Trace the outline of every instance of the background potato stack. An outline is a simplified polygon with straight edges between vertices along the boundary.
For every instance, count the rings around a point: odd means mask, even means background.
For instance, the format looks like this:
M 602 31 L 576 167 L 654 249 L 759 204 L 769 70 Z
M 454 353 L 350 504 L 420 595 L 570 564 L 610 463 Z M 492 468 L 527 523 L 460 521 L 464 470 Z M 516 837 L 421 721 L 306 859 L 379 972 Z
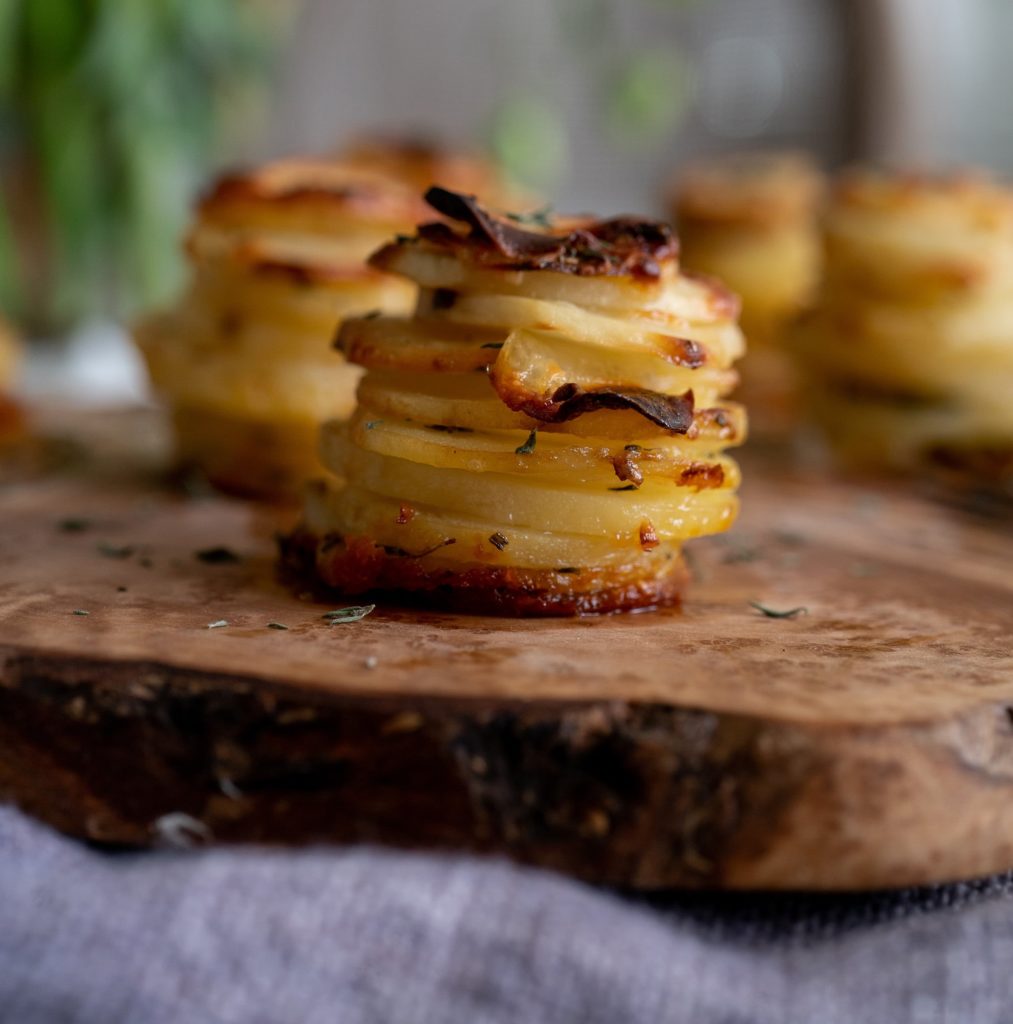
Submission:
M 20 425 L 20 415 L 17 407 L 8 396 L 13 383 L 17 366 L 20 360 L 21 351 L 13 330 L 4 319 L 0 316 L 0 442 Z
M 804 365 L 812 411 L 837 449 L 852 466 L 918 471 L 941 469 L 966 484 L 1013 493 L 1013 195 L 983 176 L 967 175 L 933 179 L 862 171 L 844 175 L 835 188 L 825 221 L 826 267 L 815 309 L 799 326 L 797 344 Z
M 306 478 L 318 472 L 317 433 L 321 421 L 350 414 L 360 370 L 347 365 L 332 347 L 335 329 L 343 317 L 375 310 L 404 311 L 411 306 L 412 290 L 406 283 L 365 264 L 366 257 L 393 234 L 411 230 L 423 214 L 422 191 L 439 177 L 481 193 L 501 194 L 501 185 L 485 162 L 415 144 L 366 143 L 336 157 L 283 159 L 219 181 L 200 205 L 185 247 L 194 271 L 189 287 L 175 308 L 149 317 L 135 329 L 155 387 L 171 406 L 180 463 L 197 467 L 217 486 L 245 495 L 278 498 L 294 495 Z
M 740 368 L 742 376 L 741 399 L 750 409 L 750 424 L 753 434 L 784 435 L 796 425 L 797 408 L 794 366 L 784 346 L 786 327 L 810 299 L 820 271 L 818 215 L 825 188 L 824 177 L 808 155 L 773 151 L 727 155 L 693 163 L 679 172 L 672 189 L 672 217 L 678 226 L 682 263 L 686 270 L 714 276 L 738 294 L 742 303 L 741 323 L 749 348 Z
M 339 340 L 350 361 L 367 367 L 353 418 L 324 426 L 324 461 L 337 478 L 311 493 L 304 525 L 289 546 L 325 584 L 347 594 L 381 590 L 420 591 L 434 604 L 516 614 L 567 614 L 673 603 L 686 577 L 680 551 L 685 539 L 726 529 L 736 517 L 739 470 L 723 449 L 745 439 L 745 411 L 723 399 L 737 381 L 732 366 L 743 350 L 735 300 L 723 288 L 681 275 L 668 226 L 625 219 L 542 224 L 538 230 L 492 215 L 467 197 L 436 188 L 427 196 L 439 212 L 456 222 L 423 225 L 415 237 L 388 244 L 371 259 L 372 267 L 410 279 L 422 290 L 415 315 L 346 320 Z

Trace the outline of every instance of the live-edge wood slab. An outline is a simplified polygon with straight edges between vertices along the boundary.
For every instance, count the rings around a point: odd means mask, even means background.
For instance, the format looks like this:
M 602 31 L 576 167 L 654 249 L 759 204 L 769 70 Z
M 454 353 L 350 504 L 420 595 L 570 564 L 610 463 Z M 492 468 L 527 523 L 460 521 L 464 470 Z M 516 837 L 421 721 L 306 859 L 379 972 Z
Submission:
M 322 614 L 336 605 L 294 593 L 275 577 L 273 535 L 293 514 L 168 488 L 160 469 L 163 446 L 150 413 L 63 417 L 76 454 L 48 472 L 0 474 L 0 794 L 69 833 L 100 842 L 146 844 L 168 841 L 363 841 L 496 852 L 600 882 L 637 887 L 865 888 L 949 880 L 1013 867 L 1013 539 L 1008 524 L 976 518 L 898 490 L 877 491 L 820 477 L 793 476 L 747 460 L 743 518 L 731 534 L 691 544 L 695 583 L 682 610 L 579 620 L 502 620 L 382 607 L 360 622 L 328 626 Z M 808 611 L 790 620 L 766 618 L 749 601 L 780 610 L 802 606 Z M 197 552 L 226 546 L 239 561 L 201 560 Z

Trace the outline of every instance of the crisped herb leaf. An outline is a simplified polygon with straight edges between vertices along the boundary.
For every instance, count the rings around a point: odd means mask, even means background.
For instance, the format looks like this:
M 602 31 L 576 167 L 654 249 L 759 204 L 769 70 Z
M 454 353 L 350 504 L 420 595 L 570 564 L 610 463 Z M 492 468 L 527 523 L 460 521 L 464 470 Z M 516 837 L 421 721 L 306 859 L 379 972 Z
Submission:
M 367 430 L 372 430 L 381 423 L 384 421 L 380 420 L 373 420 L 371 421 L 366 421 L 364 424 L 364 428 Z
M 89 611 L 81 609 L 74 609 L 72 614 L 76 616 L 86 616 L 91 615 Z
M 525 443 L 515 449 L 515 454 L 521 455 L 525 455 L 533 453 L 536 444 L 537 436 L 537 429 L 532 429 L 529 434 L 528 438 Z
M 505 216 L 510 220 L 516 223 L 527 226 L 535 226 L 551 230 L 553 209 L 551 205 L 547 205 L 539 209 L 526 212 L 506 212 Z
M 215 629 L 225 627 L 229 625 L 228 620 L 220 619 L 206 625 L 206 629 Z
M 240 561 L 240 557 L 233 551 L 227 547 L 223 546 L 215 546 L 195 552 L 195 558 L 200 561 L 206 564 L 233 564 Z
M 480 346 L 481 349 L 485 349 L 498 350 L 503 348 L 504 342 L 499 342 L 497 343 L 485 343 Z
M 287 630 L 290 628 L 284 624 L 279 622 L 271 621 L 266 624 L 267 628 L 278 630 Z
M 401 557 L 413 559 L 419 559 L 433 553 L 441 548 L 452 545 L 456 543 L 456 538 L 446 538 L 441 541 L 434 544 L 418 552 L 410 552 L 403 548 L 392 545 L 381 545 L 382 550 L 388 555 L 392 557 Z
M 126 559 L 130 557 L 134 554 L 135 550 L 134 546 L 126 545 L 119 546 L 104 542 L 97 543 L 97 550 L 102 556 L 113 559 Z
M 501 533 L 498 531 L 488 538 L 490 544 L 491 544 L 501 551 L 509 544 L 508 539 Z
M 93 524 L 89 519 L 78 517 L 71 517 L 63 519 L 58 522 L 57 527 L 61 532 L 68 533 L 81 533 L 86 531 L 91 528 Z
M 800 606 L 785 610 L 778 610 L 770 608 L 756 601 L 748 601 L 749 605 L 761 613 L 763 616 L 774 619 L 793 619 L 799 616 L 808 614 L 808 609 L 804 606 Z
M 352 606 L 333 610 L 326 613 L 322 616 L 327 622 L 329 626 L 340 623 L 355 622 L 360 621 L 375 610 L 375 603 L 361 606 Z

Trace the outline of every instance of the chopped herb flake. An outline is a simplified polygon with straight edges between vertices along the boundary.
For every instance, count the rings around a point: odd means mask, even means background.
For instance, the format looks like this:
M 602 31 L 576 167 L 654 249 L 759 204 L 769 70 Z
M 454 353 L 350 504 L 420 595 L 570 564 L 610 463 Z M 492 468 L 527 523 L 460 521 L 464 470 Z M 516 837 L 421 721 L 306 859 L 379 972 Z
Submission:
M 616 486 L 608 488 L 609 491 L 618 492 L 637 490 L 637 485 L 631 483 L 623 486 Z
M 770 608 L 756 601 L 749 601 L 750 606 L 757 610 L 765 617 L 776 619 L 793 619 L 799 616 L 808 614 L 808 608 L 801 606 L 785 610 L 778 610 Z
M 126 559 L 130 557 L 134 554 L 135 550 L 133 546 L 127 545 L 119 546 L 110 544 L 107 542 L 99 542 L 97 546 L 98 552 L 105 557 L 115 559 Z
M 485 343 L 480 346 L 481 349 L 486 349 L 497 350 L 502 349 L 504 342 L 500 342 L 498 343 Z
M 503 534 L 498 531 L 488 538 L 490 544 L 491 544 L 501 551 L 508 545 L 509 541 Z
M 547 229 L 552 229 L 552 217 L 553 209 L 551 205 L 547 205 L 542 208 L 527 212 L 506 212 L 505 216 L 510 220 L 518 224 L 526 226 L 535 226 Z
M 515 454 L 521 455 L 525 455 L 533 453 L 536 444 L 537 436 L 537 430 L 532 428 L 525 443 L 515 449 Z
M 367 430 L 373 430 L 377 426 L 383 422 L 382 420 L 372 420 L 364 422 L 364 428 Z
M 356 622 L 363 619 L 376 609 L 374 604 L 359 606 L 352 606 L 327 612 L 322 617 L 331 625 L 348 622 Z
M 455 544 L 457 538 L 447 538 L 421 551 L 413 553 L 405 549 L 398 546 L 388 545 L 381 545 L 382 550 L 388 555 L 394 557 L 404 557 L 414 559 L 418 559 L 433 553 L 443 547 Z
M 287 630 L 290 628 L 288 626 L 279 622 L 271 621 L 266 624 L 267 628 L 278 630 Z
M 759 549 L 743 545 L 730 550 L 722 560 L 723 564 L 732 564 L 749 563 L 758 560 L 761 556 Z
M 215 629 L 225 627 L 229 625 L 228 620 L 220 619 L 206 625 L 206 629 Z
M 70 533 L 79 533 L 84 532 L 91 528 L 93 524 L 89 519 L 76 517 L 62 519 L 58 522 L 57 527 L 61 532 Z
M 227 547 L 223 546 L 215 546 L 194 552 L 196 559 L 206 564 L 231 564 L 239 562 L 240 558 L 237 554 Z
M 91 613 L 89 611 L 81 609 L 74 609 L 72 614 L 76 616 L 87 616 Z

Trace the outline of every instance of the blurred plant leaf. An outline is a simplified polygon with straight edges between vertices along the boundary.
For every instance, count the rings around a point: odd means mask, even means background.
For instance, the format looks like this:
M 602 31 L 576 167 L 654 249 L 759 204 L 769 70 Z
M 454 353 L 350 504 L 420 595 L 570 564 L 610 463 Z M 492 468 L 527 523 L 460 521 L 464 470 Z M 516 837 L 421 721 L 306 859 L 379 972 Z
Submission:
M 616 142 L 648 142 L 664 138 L 678 125 L 689 107 L 692 79 L 689 64 L 679 52 L 674 50 L 654 50 L 636 54 L 622 66 L 611 84 L 607 97 L 607 119 L 610 132 Z
M 39 181 L 36 231 L 48 235 L 48 274 L 53 280 L 46 311 L 26 309 L 30 287 L 20 289 L 21 313 L 65 320 L 109 309 L 111 299 L 119 311 L 164 297 L 179 276 L 177 240 L 186 216 L 189 193 L 209 167 L 222 134 L 227 102 L 263 77 L 279 37 L 280 13 L 265 0 L 0 0 L 0 125 L 5 129 L 0 152 L 0 175 L 30 174 Z M 10 254 L 25 247 L 17 232 L 0 227 L 0 287 L 4 302 L 14 302 L 16 273 Z
M 494 154 L 508 175 L 523 184 L 544 186 L 555 180 L 562 171 L 567 161 L 568 145 L 566 125 L 558 114 L 537 97 L 519 96 L 504 102 L 493 116 L 491 130 L 491 146 Z

